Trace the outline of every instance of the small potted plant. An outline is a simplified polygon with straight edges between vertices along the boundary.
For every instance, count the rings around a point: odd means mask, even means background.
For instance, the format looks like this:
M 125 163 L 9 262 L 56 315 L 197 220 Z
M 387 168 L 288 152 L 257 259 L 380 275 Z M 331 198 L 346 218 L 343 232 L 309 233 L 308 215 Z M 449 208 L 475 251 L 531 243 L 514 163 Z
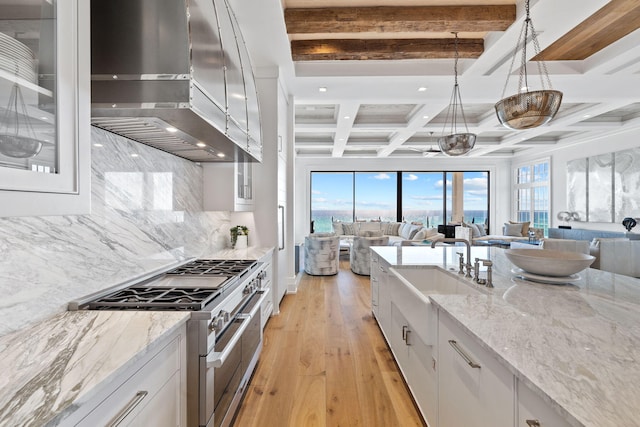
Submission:
M 247 226 L 240 225 L 236 225 L 230 229 L 232 247 L 236 249 L 242 249 L 247 248 L 248 244 L 248 235 L 249 231 Z

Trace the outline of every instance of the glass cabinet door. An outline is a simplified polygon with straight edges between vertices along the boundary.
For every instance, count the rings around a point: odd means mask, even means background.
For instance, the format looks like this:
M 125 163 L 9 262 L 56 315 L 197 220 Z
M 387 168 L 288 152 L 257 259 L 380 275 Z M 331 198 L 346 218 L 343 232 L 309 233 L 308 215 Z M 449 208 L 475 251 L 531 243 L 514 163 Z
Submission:
M 89 30 L 88 25 L 89 2 L 74 0 L 0 0 L 0 202 L 0 216 L 88 213 L 89 174 L 89 119 L 90 115 L 88 49 Z M 82 194 L 81 184 L 85 186 L 86 194 Z M 45 206 L 42 210 L 33 206 Z

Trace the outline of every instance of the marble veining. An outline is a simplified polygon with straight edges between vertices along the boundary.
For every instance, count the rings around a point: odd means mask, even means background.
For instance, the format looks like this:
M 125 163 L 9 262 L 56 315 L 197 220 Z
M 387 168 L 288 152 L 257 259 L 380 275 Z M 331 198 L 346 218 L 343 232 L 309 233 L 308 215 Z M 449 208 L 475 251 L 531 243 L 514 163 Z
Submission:
M 100 147 L 92 146 L 92 208 L 91 215 L 0 218 L 0 294 L 0 336 L 40 321 L 65 310 L 68 302 L 149 272 L 204 253 L 214 253 L 225 248 L 230 220 L 230 212 L 202 212 L 202 168 L 194 163 L 92 127 L 92 144 L 100 143 Z
M 106 385 L 121 373 L 137 363 L 147 352 L 152 351 L 160 340 L 173 334 L 189 317 L 189 313 L 177 312 L 123 312 L 82 311 L 78 312 L 66 312 L 19 332 L 8 334 L 0 338 L 0 370 L 3 374 L 0 378 L 0 426 L 30 426 L 55 425 L 98 393 L 98 385 Z
M 637 426 L 640 401 L 640 280 L 634 278 L 591 269 L 580 272 L 581 278 L 570 285 L 551 285 L 534 283 L 516 278 L 510 272 L 513 266 L 506 258 L 500 248 L 482 248 L 471 255 L 488 252 L 494 263 L 494 290 L 483 289 L 483 295 L 429 295 L 430 300 L 472 336 L 520 380 L 551 405 L 574 426 Z M 397 249 L 375 248 L 390 265 L 431 266 L 440 258 L 439 268 L 450 269 L 456 260 L 455 248 L 419 248 L 424 251 L 421 257 L 418 249 Z M 470 286 L 479 287 L 466 279 L 460 278 Z

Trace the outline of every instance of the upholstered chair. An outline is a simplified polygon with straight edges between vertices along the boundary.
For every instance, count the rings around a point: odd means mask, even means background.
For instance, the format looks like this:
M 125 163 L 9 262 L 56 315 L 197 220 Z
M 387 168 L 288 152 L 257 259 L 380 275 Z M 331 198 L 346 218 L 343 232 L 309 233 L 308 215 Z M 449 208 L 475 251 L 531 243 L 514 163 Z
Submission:
M 305 273 L 312 275 L 334 275 L 338 273 L 339 263 L 339 249 L 340 237 L 332 234 L 328 235 L 325 233 L 318 233 L 318 235 L 311 234 L 305 238 L 304 250 L 305 256 Z
M 389 241 L 389 236 L 379 237 L 366 237 L 356 236 L 355 235 L 350 253 L 350 267 L 353 272 L 360 275 L 370 275 L 370 246 L 387 246 Z
M 543 249 L 561 251 L 582 253 L 588 255 L 590 252 L 589 242 L 585 240 L 558 239 L 550 238 L 544 238 L 541 243 L 541 248 Z

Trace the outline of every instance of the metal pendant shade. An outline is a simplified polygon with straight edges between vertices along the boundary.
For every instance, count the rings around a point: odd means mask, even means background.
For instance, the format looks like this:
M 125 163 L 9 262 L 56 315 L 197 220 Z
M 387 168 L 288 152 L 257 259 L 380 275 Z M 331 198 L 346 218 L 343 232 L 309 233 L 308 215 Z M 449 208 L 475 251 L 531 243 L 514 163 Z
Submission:
M 459 56 L 458 49 L 458 36 L 455 32 L 455 55 L 454 70 L 455 82 L 450 102 L 445 119 L 442 135 L 438 140 L 438 144 L 443 153 L 450 156 L 457 156 L 466 154 L 475 146 L 476 134 L 469 133 L 464 112 L 458 81 L 458 76 L 457 69 Z M 458 113 L 462 119 L 465 132 L 458 132 Z M 446 131 L 449 127 L 449 132 Z
M 563 94 L 559 91 L 553 90 L 546 66 L 544 61 L 536 61 L 542 89 L 530 91 L 527 70 L 527 42 L 530 36 L 535 52 L 536 57 L 540 52 L 540 48 L 530 15 L 529 0 L 525 0 L 526 16 L 516 47 L 502 95 L 502 99 L 495 104 L 495 109 L 499 122 L 508 129 L 521 130 L 533 128 L 546 124 L 554 118 L 561 104 Z M 505 98 L 505 94 L 514 63 L 519 51 L 521 51 L 521 61 L 518 87 L 521 92 Z

